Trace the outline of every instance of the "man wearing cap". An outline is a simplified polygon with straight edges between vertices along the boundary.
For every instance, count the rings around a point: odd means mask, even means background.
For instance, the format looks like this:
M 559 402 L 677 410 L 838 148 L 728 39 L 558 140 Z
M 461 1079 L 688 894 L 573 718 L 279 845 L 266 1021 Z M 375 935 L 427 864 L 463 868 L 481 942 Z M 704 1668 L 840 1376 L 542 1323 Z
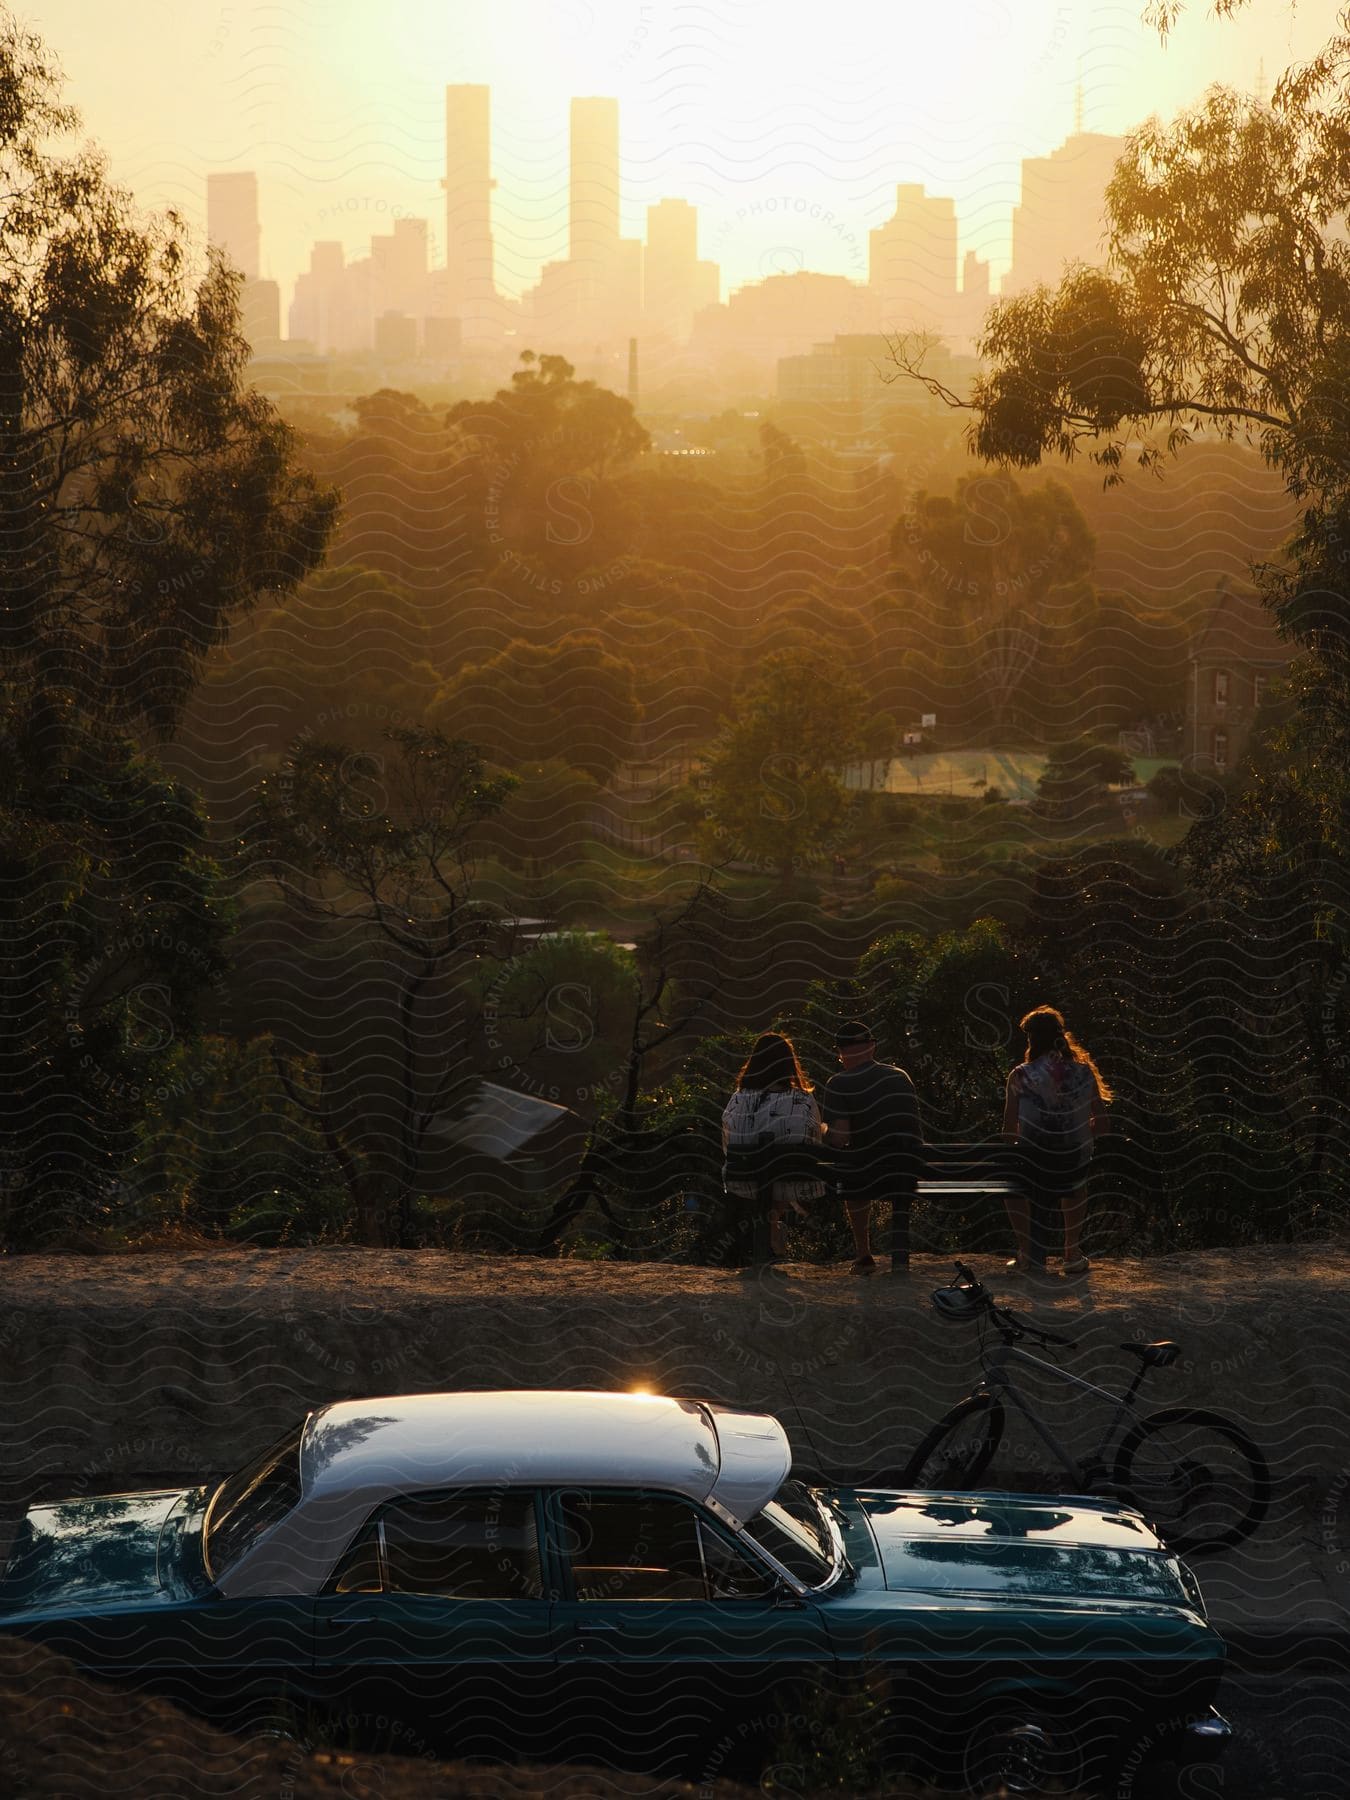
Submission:
M 907 1271 L 909 1259 L 909 1214 L 918 1176 L 923 1142 L 915 1087 L 905 1070 L 876 1060 L 876 1042 L 870 1029 L 860 1021 L 849 1021 L 837 1031 L 835 1042 L 841 1068 L 826 1082 L 820 1105 L 827 1128 L 827 1144 L 851 1227 L 855 1250 L 853 1273 L 871 1275 L 876 1269 L 870 1234 L 872 1203 L 889 1200 L 892 1204 L 892 1272 Z

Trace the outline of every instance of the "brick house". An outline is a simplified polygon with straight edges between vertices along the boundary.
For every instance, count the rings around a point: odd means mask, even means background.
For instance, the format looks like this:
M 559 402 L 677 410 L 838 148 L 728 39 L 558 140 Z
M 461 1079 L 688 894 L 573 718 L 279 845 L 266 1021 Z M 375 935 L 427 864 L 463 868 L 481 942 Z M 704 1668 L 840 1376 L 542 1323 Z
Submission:
M 1273 618 L 1255 593 L 1230 589 L 1221 581 L 1212 610 L 1192 642 L 1187 694 L 1185 746 L 1188 761 L 1221 774 L 1235 767 L 1245 750 L 1255 716 L 1269 682 L 1281 675 L 1297 652 L 1277 636 Z

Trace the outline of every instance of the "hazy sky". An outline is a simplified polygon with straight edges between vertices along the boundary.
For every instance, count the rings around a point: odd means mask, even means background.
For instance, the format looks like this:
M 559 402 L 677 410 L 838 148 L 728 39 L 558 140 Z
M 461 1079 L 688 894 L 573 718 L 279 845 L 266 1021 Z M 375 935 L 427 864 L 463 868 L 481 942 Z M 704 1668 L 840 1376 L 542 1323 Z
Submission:
M 542 262 L 565 253 L 567 107 L 572 94 L 615 94 L 621 99 L 625 231 L 640 236 L 646 204 L 672 194 L 700 206 L 702 252 L 723 264 L 723 289 L 799 265 L 865 277 L 868 230 L 890 215 L 897 180 L 956 196 L 964 245 L 1005 265 L 1021 157 L 1047 152 L 1071 132 L 1080 73 L 1086 128 L 1121 134 L 1153 111 L 1169 115 L 1217 79 L 1250 91 L 1263 57 L 1268 81 L 1327 37 L 1340 0 L 1256 0 L 1236 22 L 1208 19 L 1208 0 L 1197 0 L 1165 49 L 1141 22 L 1142 0 L 651 0 L 121 0 L 48 0 L 19 9 L 58 53 L 89 135 L 108 151 L 114 175 L 149 206 L 175 205 L 201 227 L 208 170 L 254 168 L 261 178 L 264 270 L 288 288 L 315 238 L 340 238 L 355 255 L 399 213 L 428 217 L 439 261 L 444 84 L 487 81 L 493 88 L 498 280 L 511 293 L 531 284 Z

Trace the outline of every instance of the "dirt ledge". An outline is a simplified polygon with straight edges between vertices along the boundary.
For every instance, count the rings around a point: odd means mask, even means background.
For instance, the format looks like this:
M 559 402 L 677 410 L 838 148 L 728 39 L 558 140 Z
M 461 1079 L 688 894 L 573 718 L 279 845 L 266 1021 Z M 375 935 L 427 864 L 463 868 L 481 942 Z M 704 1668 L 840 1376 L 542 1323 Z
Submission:
M 850 1276 L 846 1268 L 794 1265 L 780 1281 L 677 1265 L 600 1263 L 346 1249 L 16 1257 L 0 1264 L 0 1439 L 8 1482 L 55 1472 L 183 1471 L 229 1466 L 307 1407 L 342 1396 L 461 1387 L 638 1385 L 762 1406 L 783 1416 L 804 1470 L 839 1473 L 889 1470 L 978 1373 L 976 1331 L 940 1321 L 927 1297 L 952 1275 L 949 1259 L 918 1258 L 908 1278 Z M 1292 1482 L 1337 1475 L 1350 1465 L 1350 1250 L 1264 1247 L 1095 1263 L 1089 1278 L 1030 1293 L 986 1257 L 981 1267 L 1000 1297 L 1081 1340 L 1064 1362 L 1086 1378 L 1117 1388 L 1131 1371 L 1117 1345 L 1131 1338 L 1176 1338 L 1185 1354 L 1175 1369 L 1150 1375 L 1142 1397 L 1148 1404 L 1206 1406 L 1240 1418 Z M 1080 1427 L 1085 1409 L 1071 1398 L 1060 1422 Z M 1055 1390 L 1046 1388 L 1047 1418 L 1056 1421 Z

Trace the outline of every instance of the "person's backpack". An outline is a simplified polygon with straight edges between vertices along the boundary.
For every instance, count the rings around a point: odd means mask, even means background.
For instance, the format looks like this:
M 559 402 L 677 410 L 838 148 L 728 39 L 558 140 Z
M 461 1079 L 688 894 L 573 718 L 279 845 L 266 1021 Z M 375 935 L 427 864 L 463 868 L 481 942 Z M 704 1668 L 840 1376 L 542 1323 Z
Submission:
M 1087 1160 L 1091 1150 L 1090 1144 L 1084 1144 L 1076 1115 L 1078 1109 L 1072 1104 L 1051 1105 L 1043 1095 L 1030 1088 L 1024 1088 L 1021 1097 L 1035 1102 L 1035 1116 L 1023 1125 L 1022 1136 L 1028 1147 L 1044 1154 L 1056 1162 L 1070 1167 L 1076 1159 Z
M 819 1173 L 820 1146 L 797 1139 L 785 1139 L 771 1129 L 759 1129 L 757 1122 L 768 1093 L 760 1092 L 755 1099 L 749 1121 L 738 1130 L 729 1132 L 725 1156 L 725 1180 L 762 1186 L 776 1180 L 816 1178 Z
M 725 1179 L 757 1184 L 770 1177 L 764 1174 L 777 1140 L 772 1130 L 760 1130 L 756 1123 L 767 1095 L 761 1091 L 754 1101 L 749 1124 L 736 1131 L 729 1131 L 725 1155 Z

